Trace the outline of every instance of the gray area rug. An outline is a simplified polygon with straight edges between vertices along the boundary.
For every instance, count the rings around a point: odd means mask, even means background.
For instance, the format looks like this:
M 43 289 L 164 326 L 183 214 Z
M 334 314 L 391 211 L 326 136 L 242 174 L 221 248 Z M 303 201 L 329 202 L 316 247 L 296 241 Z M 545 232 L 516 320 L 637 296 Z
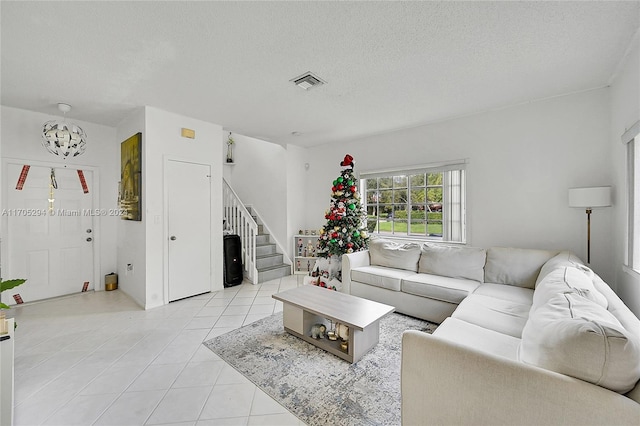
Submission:
M 247 325 L 239 329 L 204 342 L 206 346 L 304 422 L 309 425 L 401 425 L 400 383 L 401 337 L 403 331 L 411 329 L 432 333 L 438 325 L 404 315 L 393 313 L 382 319 L 380 325 L 380 342 L 354 365 L 283 331 L 282 312 Z

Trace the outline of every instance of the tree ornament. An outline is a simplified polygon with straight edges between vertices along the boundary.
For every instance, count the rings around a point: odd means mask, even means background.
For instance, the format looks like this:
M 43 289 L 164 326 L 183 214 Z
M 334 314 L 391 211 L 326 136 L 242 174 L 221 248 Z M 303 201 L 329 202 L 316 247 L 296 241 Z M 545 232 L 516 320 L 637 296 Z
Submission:
M 348 207 L 350 210 L 355 210 L 355 204 L 349 204 Z
M 337 182 L 340 183 L 342 183 L 344 179 L 343 178 L 342 176 L 341 176 L 337 178 Z

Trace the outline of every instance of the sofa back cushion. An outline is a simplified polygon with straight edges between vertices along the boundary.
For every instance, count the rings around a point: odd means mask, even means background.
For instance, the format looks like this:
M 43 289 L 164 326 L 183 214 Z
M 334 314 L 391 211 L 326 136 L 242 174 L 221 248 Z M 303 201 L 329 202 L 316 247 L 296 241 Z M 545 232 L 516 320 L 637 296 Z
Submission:
M 577 267 L 579 269 L 585 268 L 588 269 L 580 259 L 576 255 L 569 251 L 565 250 L 559 253 L 555 256 L 548 260 L 542 267 L 538 276 L 536 280 L 535 286 L 537 286 L 542 280 L 546 276 L 551 272 L 561 267 L 569 266 L 573 267 Z
M 558 251 L 511 248 L 492 247 L 487 250 L 487 258 L 485 268 L 484 282 L 511 285 L 533 289 L 535 284 L 536 279 L 540 272 L 542 266 L 551 258 L 558 254 Z
M 372 239 L 369 243 L 370 264 L 373 265 L 401 269 L 417 272 L 420 255 L 420 245 L 416 243 L 399 243 L 384 239 Z
M 486 250 L 481 248 L 454 246 L 447 246 L 424 243 L 422 247 L 419 263 L 418 272 L 443 276 L 454 278 L 460 278 L 474 280 L 480 282 L 484 282 L 484 266 L 486 259 Z
M 547 274 L 541 282 L 536 287 L 533 297 L 532 311 L 544 305 L 556 295 L 566 293 L 576 293 L 596 303 L 606 309 L 608 306 L 607 298 L 596 289 L 593 283 L 592 278 L 576 267 L 565 267 L 557 267 L 555 270 Z
M 522 339 L 519 350 L 519 359 L 526 363 L 567 375 L 601 386 L 620 393 L 624 393 L 632 389 L 640 378 L 640 337 L 625 329 L 614 315 L 601 306 L 575 293 L 557 294 L 544 305 L 531 312 L 522 334 Z

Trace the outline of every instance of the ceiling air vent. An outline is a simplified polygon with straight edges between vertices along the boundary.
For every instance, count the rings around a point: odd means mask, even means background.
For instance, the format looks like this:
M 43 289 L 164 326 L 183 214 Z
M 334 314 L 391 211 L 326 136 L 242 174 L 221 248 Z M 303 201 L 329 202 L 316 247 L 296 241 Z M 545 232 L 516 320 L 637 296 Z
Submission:
M 291 80 L 295 84 L 303 89 L 308 90 L 311 88 L 325 84 L 327 83 L 319 77 L 310 72 L 307 72 Z

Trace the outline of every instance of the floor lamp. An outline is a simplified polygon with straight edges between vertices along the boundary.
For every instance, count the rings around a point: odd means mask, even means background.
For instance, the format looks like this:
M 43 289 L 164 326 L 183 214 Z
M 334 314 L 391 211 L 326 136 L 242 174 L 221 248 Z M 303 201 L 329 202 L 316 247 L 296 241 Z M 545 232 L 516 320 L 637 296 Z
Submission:
M 569 189 L 569 207 L 585 208 L 587 216 L 587 263 L 590 263 L 590 217 L 592 212 L 592 208 L 597 207 L 606 207 L 611 206 L 611 187 L 607 186 L 601 187 L 573 188 Z

